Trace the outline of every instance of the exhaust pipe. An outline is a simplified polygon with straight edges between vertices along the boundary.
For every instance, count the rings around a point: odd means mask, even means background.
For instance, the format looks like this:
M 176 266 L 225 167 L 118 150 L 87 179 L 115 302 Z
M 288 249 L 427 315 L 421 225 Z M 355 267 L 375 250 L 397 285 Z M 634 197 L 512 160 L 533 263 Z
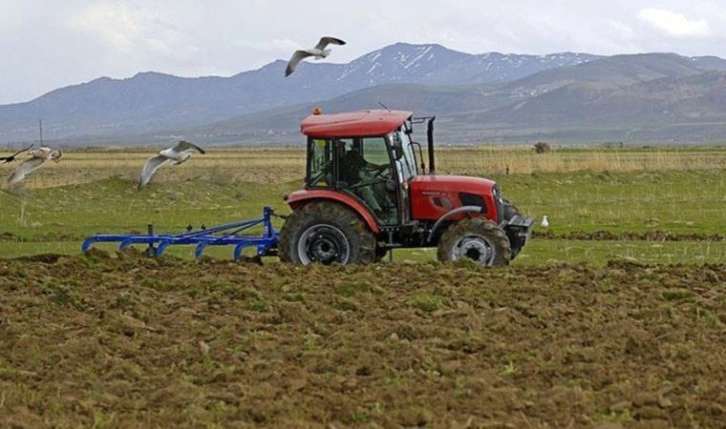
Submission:
M 429 154 L 429 174 L 435 174 L 435 167 L 434 144 L 434 139 L 433 135 L 435 115 L 429 119 L 427 126 L 428 156 Z

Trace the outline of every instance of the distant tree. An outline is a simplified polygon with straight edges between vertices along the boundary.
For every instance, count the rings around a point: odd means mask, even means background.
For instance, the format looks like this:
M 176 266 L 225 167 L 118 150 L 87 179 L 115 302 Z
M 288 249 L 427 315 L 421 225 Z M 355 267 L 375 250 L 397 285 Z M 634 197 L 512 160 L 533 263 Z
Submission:
M 545 142 L 539 142 L 535 144 L 534 145 L 534 149 L 537 154 L 548 153 L 551 149 L 551 148 L 549 144 Z

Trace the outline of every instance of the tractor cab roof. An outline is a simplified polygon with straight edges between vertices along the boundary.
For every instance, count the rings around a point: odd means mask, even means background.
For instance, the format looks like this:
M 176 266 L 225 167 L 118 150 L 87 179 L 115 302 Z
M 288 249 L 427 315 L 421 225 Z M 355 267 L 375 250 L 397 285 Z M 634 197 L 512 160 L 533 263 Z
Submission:
M 384 135 L 394 131 L 412 116 L 412 112 L 392 110 L 365 110 L 361 111 L 333 114 L 311 115 L 302 120 L 301 131 L 306 136 L 323 138 L 336 137 L 363 137 Z

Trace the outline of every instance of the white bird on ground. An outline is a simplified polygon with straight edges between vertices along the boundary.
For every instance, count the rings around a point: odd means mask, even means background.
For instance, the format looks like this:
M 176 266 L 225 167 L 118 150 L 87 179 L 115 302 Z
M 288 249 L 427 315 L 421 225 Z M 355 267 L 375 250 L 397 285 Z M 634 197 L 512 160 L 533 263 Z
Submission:
M 550 225 L 549 224 L 548 219 L 546 215 L 544 215 L 540 224 L 541 227 L 546 228 Z
M 205 154 L 205 151 L 199 147 L 187 141 L 181 140 L 173 147 L 161 150 L 158 155 L 149 158 L 143 168 L 139 179 L 138 186 L 139 190 L 147 184 L 158 169 L 164 164 L 173 160 L 173 165 L 178 165 L 187 161 L 191 156 L 193 152 L 197 151 L 202 154 Z
M 28 152 L 32 157 L 22 162 L 18 168 L 12 173 L 8 179 L 8 183 L 12 185 L 19 182 L 25 178 L 25 176 L 42 166 L 46 161 L 51 160 L 55 162 L 59 162 L 63 155 L 61 150 L 56 148 L 54 149 L 43 146 L 38 149 Z
M 321 38 L 317 45 L 313 48 L 300 50 L 295 51 L 293 55 L 289 61 L 285 71 L 285 75 L 286 77 L 293 73 L 300 61 L 307 57 L 314 56 L 316 60 L 327 57 L 330 54 L 331 50 L 326 48 L 329 44 L 344 45 L 347 43 L 340 39 L 333 37 L 326 36 Z

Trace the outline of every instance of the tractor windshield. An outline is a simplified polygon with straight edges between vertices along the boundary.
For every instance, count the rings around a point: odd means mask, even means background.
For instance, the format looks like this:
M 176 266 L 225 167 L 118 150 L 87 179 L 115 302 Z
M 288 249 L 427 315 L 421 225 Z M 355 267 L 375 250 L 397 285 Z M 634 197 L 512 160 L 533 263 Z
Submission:
M 394 152 L 398 150 L 403 156 L 396 160 L 396 168 L 399 174 L 401 182 L 406 182 L 408 181 L 417 175 L 416 161 L 414 152 L 409 135 L 401 128 L 391 135 L 391 140 Z

